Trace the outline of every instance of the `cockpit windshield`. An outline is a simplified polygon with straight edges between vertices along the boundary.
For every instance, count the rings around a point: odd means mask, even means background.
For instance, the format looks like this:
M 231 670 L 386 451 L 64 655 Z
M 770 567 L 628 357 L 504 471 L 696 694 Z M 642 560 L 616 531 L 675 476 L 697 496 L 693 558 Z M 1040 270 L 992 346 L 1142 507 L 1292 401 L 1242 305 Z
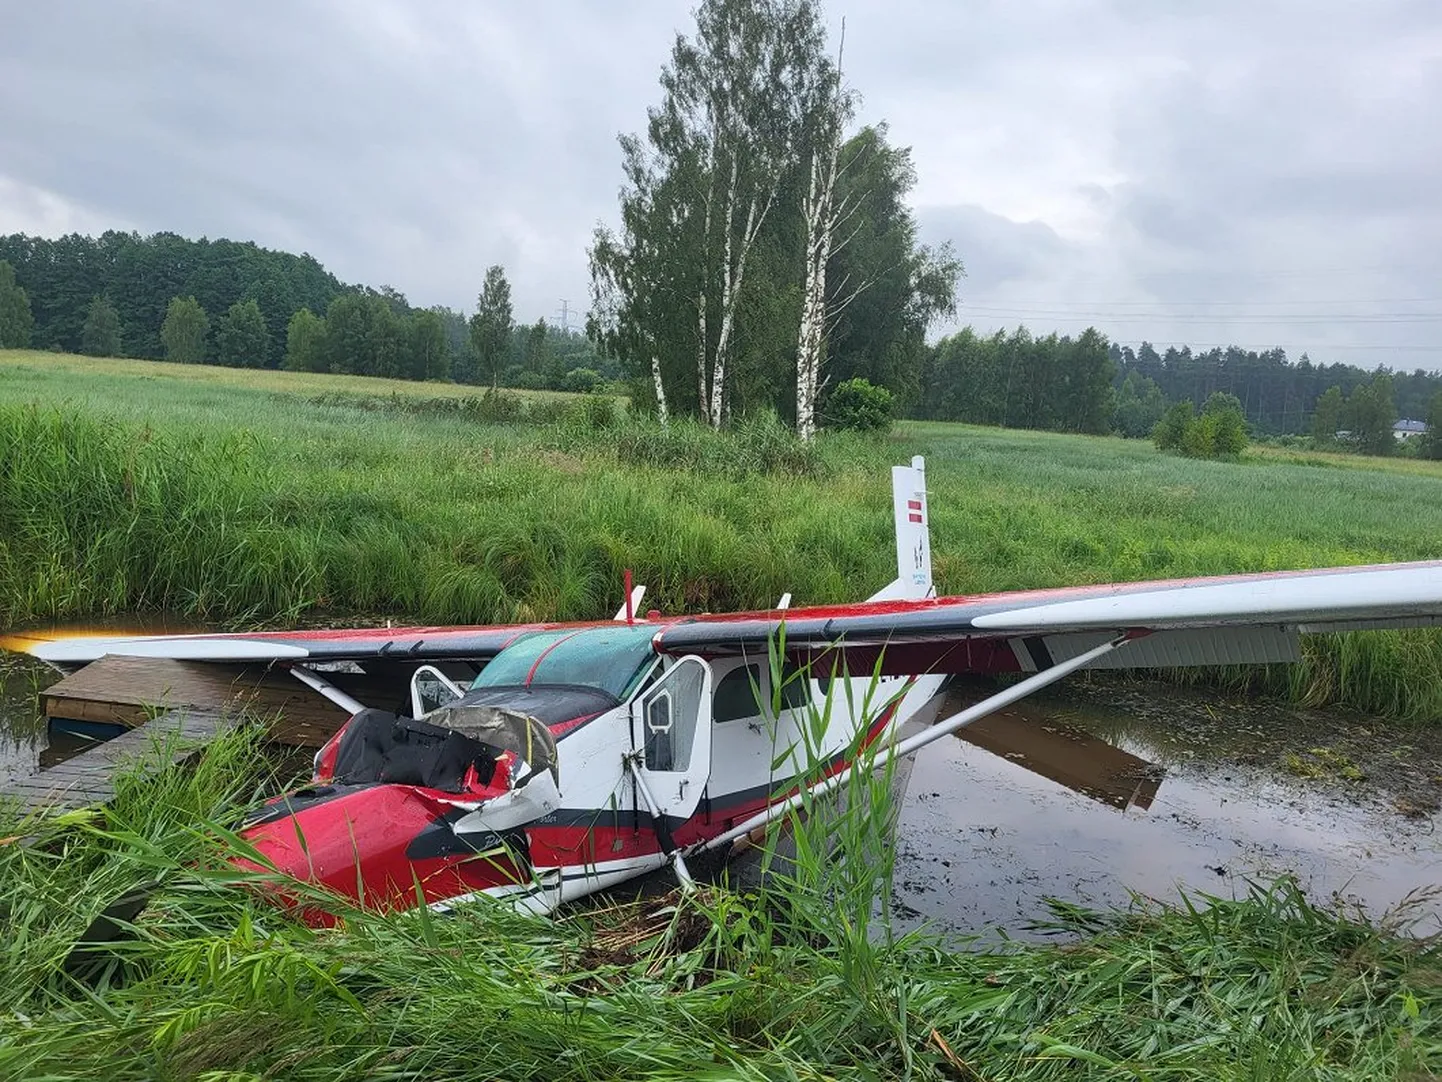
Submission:
M 612 627 L 536 632 L 524 636 L 501 651 L 489 662 L 472 684 L 471 688 L 559 684 L 578 685 L 602 690 L 621 700 L 641 670 L 652 657 L 651 640 L 655 633 L 655 627 L 618 624 Z

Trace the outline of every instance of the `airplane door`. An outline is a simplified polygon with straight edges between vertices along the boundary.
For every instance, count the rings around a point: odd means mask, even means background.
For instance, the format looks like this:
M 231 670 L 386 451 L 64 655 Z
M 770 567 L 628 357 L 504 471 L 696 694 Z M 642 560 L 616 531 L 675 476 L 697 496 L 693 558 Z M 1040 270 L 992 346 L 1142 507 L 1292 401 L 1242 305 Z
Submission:
M 712 722 L 711 709 L 712 675 L 709 665 L 699 657 L 688 656 L 677 661 L 633 706 L 634 730 L 644 752 L 639 770 L 663 814 L 669 817 L 689 818 L 697 807 L 710 775 Z

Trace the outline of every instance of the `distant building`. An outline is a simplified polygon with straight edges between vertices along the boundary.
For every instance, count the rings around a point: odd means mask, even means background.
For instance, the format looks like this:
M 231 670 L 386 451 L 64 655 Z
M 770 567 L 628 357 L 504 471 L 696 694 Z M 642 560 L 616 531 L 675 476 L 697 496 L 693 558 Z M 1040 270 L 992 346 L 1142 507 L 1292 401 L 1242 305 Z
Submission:
M 1395 423 L 1392 430 L 1394 437 L 1400 440 L 1423 435 L 1429 430 L 1425 422 L 1407 419 L 1402 419 Z

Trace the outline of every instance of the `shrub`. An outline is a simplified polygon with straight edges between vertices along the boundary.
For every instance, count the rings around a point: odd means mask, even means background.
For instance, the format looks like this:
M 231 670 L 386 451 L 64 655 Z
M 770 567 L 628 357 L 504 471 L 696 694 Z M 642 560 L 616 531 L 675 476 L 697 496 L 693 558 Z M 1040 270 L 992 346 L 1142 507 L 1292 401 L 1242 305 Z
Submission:
M 1194 407 L 1188 399 L 1173 404 L 1152 429 L 1152 438 L 1155 445 L 1159 450 L 1174 450 L 1180 448 L 1183 436 L 1194 417 Z
M 826 401 L 823 411 L 823 425 L 827 428 L 868 432 L 888 432 L 893 425 L 896 399 L 888 389 L 874 385 L 864 378 L 857 377 L 841 382 Z
M 561 382 L 561 390 L 576 393 L 588 393 L 597 388 L 602 382 L 602 378 L 599 373 L 589 368 L 580 367 L 572 369 L 565 374 Z
M 1246 425 L 1240 402 L 1235 396 L 1219 392 L 1210 396 L 1200 415 L 1195 415 L 1190 401 L 1182 401 L 1173 405 L 1153 429 L 1153 441 L 1160 450 L 1174 450 L 1187 457 L 1202 458 L 1236 457 L 1247 445 Z

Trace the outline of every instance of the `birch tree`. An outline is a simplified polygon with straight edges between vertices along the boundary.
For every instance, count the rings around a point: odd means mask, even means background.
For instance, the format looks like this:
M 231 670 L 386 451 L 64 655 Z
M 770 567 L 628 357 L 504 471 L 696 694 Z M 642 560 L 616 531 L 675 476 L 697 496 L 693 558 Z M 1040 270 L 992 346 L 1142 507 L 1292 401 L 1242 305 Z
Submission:
M 836 198 L 842 131 L 852 112 L 852 100 L 843 88 L 840 62 L 834 69 L 823 69 L 814 94 L 814 102 L 808 110 L 810 143 L 808 182 L 803 207 L 805 230 L 805 260 L 803 276 L 801 316 L 798 329 L 796 357 L 796 429 L 801 439 L 810 440 L 816 431 L 816 402 L 828 314 L 827 271 L 836 242 L 838 228 L 846 216 L 847 200 Z
M 663 103 L 651 110 L 645 138 L 623 137 L 622 231 L 619 237 L 601 229 L 592 250 L 593 297 L 603 303 L 593 315 L 600 333 L 631 353 L 628 366 L 634 376 L 649 366 L 659 408 L 668 380 L 678 380 L 677 358 L 690 356 L 696 413 L 717 428 L 727 416 L 728 378 L 751 260 L 785 179 L 797 166 L 805 116 L 804 88 L 813 85 L 823 61 L 824 32 L 814 0 L 703 0 L 697 11 L 694 37 L 678 36 L 661 77 Z M 689 350 L 661 349 L 673 337 L 657 325 L 663 318 L 689 328 Z M 610 320 L 632 321 L 627 329 Z M 651 326 L 644 334 L 634 321 Z

